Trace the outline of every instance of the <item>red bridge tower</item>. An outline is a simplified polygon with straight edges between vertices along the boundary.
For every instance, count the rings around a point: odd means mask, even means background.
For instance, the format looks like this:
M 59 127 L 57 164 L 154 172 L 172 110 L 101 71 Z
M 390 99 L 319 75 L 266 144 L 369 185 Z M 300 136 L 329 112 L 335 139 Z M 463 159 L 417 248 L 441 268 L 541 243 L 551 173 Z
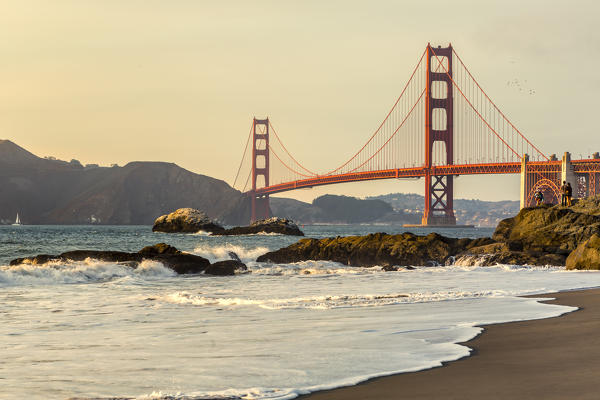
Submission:
M 252 159 L 252 189 L 250 193 L 251 199 L 251 222 L 262 219 L 270 218 L 269 194 L 256 194 L 257 188 L 269 186 L 269 118 L 262 120 L 254 118 L 253 122 Z M 264 182 L 258 182 L 261 176 Z M 257 126 L 263 128 L 257 130 Z
M 452 70 L 452 49 L 451 45 L 446 48 L 439 47 L 434 49 L 428 44 L 426 53 L 427 60 L 425 129 L 425 162 L 426 166 L 425 183 L 425 204 L 422 225 L 456 225 L 456 220 L 453 209 L 453 176 L 439 176 L 430 174 L 433 163 L 433 148 L 436 141 L 444 144 L 446 159 L 442 164 L 453 165 L 453 93 Z

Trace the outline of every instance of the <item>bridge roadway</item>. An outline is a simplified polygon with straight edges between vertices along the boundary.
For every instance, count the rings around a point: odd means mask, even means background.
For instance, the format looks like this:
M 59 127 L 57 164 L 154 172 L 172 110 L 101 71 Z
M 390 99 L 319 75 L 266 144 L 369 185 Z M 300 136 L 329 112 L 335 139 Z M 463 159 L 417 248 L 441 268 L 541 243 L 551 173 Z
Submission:
M 520 174 L 522 164 L 518 162 L 503 163 L 466 164 L 458 165 L 442 165 L 429 167 L 420 167 L 392 169 L 319 176 L 267 186 L 256 190 L 255 195 L 263 195 L 272 194 L 299 189 L 332 184 L 372 180 L 389 179 L 414 178 L 425 177 L 428 172 L 432 176 L 447 176 L 493 174 Z M 527 171 L 531 173 L 561 173 L 561 160 L 555 160 L 551 161 L 531 161 L 527 163 Z M 600 171 L 600 159 L 584 159 L 580 160 L 572 160 L 573 172 L 581 174 Z
M 464 165 L 447 165 L 433 166 L 430 168 L 420 167 L 381 170 L 362 172 L 357 172 L 333 175 L 326 175 L 267 186 L 256 190 L 256 195 L 272 194 L 292 190 L 332 184 L 371 180 L 409 178 L 425 177 L 429 169 L 431 176 L 452 175 L 483 174 L 517 174 L 521 172 L 521 162 L 509 163 L 472 164 Z M 558 169 L 560 172 L 560 162 L 558 162 Z

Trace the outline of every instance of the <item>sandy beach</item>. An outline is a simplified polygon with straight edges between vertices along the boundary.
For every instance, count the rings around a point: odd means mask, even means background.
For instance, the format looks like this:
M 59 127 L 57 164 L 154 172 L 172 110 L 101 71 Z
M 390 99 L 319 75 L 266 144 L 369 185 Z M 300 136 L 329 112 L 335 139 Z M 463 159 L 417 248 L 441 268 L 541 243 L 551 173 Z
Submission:
M 600 386 L 600 289 L 574 291 L 532 296 L 554 298 L 547 303 L 576 306 L 581 309 L 556 318 L 484 326 L 483 334 L 464 344 L 473 349 L 471 356 L 428 370 L 379 378 L 354 386 L 319 392 L 298 398 L 302 400 L 343 400 L 428 399 L 546 399 L 598 399 Z

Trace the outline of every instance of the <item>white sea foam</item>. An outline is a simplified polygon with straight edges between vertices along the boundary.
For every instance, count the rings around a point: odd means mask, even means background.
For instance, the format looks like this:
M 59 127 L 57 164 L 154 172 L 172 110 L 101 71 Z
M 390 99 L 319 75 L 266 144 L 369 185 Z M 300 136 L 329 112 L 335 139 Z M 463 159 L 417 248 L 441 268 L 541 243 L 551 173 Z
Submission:
M 384 271 L 381 266 L 365 267 L 361 267 L 347 266 L 337 262 L 329 261 L 322 261 L 309 260 L 299 262 L 286 264 L 268 263 L 248 262 L 247 266 L 252 273 L 258 275 L 354 275 L 377 274 L 383 273 L 388 274 L 400 273 L 407 274 L 441 274 L 478 271 L 485 272 L 500 271 L 520 273 L 532 273 L 541 271 L 554 272 L 565 272 L 565 268 L 552 266 L 531 266 L 509 265 L 499 264 L 494 266 L 456 265 L 433 267 L 414 267 L 411 269 L 401 267 L 396 271 Z
M 442 292 L 370 294 L 350 295 L 330 295 L 266 299 L 233 297 L 222 297 L 198 295 L 187 292 L 176 292 L 161 297 L 156 300 L 176 304 L 202 306 L 230 307 L 239 306 L 255 306 L 265 309 L 319 309 L 324 310 L 340 308 L 375 307 L 403 304 L 446 301 L 487 297 L 507 296 L 506 292 L 497 290 L 491 291 L 465 292 Z
M 286 264 L 278 264 L 266 263 L 250 262 L 246 265 L 253 274 L 262 275 L 272 275 L 274 276 L 283 275 L 350 275 L 378 273 L 382 272 L 381 267 L 372 267 L 370 268 L 346 266 L 337 262 L 327 261 L 319 261 L 310 260 L 301 262 Z
M 268 252 L 270 250 L 266 247 L 258 247 L 248 248 L 238 245 L 228 244 L 213 246 L 206 244 L 202 244 L 194 249 L 193 253 L 206 258 L 213 262 L 231 259 L 230 252 L 233 252 L 237 254 L 243 262 L 248 262 L 256 260 L 257 257 Z
M 15 266 L 0 266 L 0 286 L 43 285 L 66 284 L 110 281 L 119 278 L 130 277 L 148 279 L 161 278 L 173 276 L 177 273 L 157 262 L 146 260 L 141 263 L 136 269 L 123 264 L 104 262 L 89 258 L 79 262 L 61 262 L 55 261 L 40 265 L 22 264 Z
M 192 235 L 201 236 L 211 236 L 212 234 L 211 232 L 203 231 L 204 230 L 200 230 L 196 232 Z

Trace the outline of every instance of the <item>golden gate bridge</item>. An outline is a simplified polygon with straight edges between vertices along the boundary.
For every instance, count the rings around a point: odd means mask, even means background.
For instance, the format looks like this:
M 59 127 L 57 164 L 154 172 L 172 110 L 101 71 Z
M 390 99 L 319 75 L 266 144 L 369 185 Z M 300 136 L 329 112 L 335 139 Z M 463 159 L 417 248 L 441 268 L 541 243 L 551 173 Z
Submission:
M 572 160 L 567 152 L 560 161 L 555 155 L 548 156 L 523 135 L 489 97 L 474 78 L 452 46 L 435 48 L 428 44 L 399 96 L 381 123 L 359 150 L 342 164 L 328 171 L 320 173 L 310 170 L 297 160 L 286 148 L 269 119 L 254 118 L 234 183 L 251 198 L 251 221 L 270 217 L 269 195 L 304 188 L 341 183 L 384 179 L 425 178 L 425 203 L 422 224 L 428 226 L 443 226 L 456 225 L 453 204 L 454 193 L 453 178 L 459 175 L 490 174 L 521 174 L 521 208 L 533 205 L 535 192 L 541 189 L 547 202 L 558 203 L 562 181 L 568 181 L 575 189 L 574 198 L 599 194 L 600 156 L 597 152 L 589 159 Z

